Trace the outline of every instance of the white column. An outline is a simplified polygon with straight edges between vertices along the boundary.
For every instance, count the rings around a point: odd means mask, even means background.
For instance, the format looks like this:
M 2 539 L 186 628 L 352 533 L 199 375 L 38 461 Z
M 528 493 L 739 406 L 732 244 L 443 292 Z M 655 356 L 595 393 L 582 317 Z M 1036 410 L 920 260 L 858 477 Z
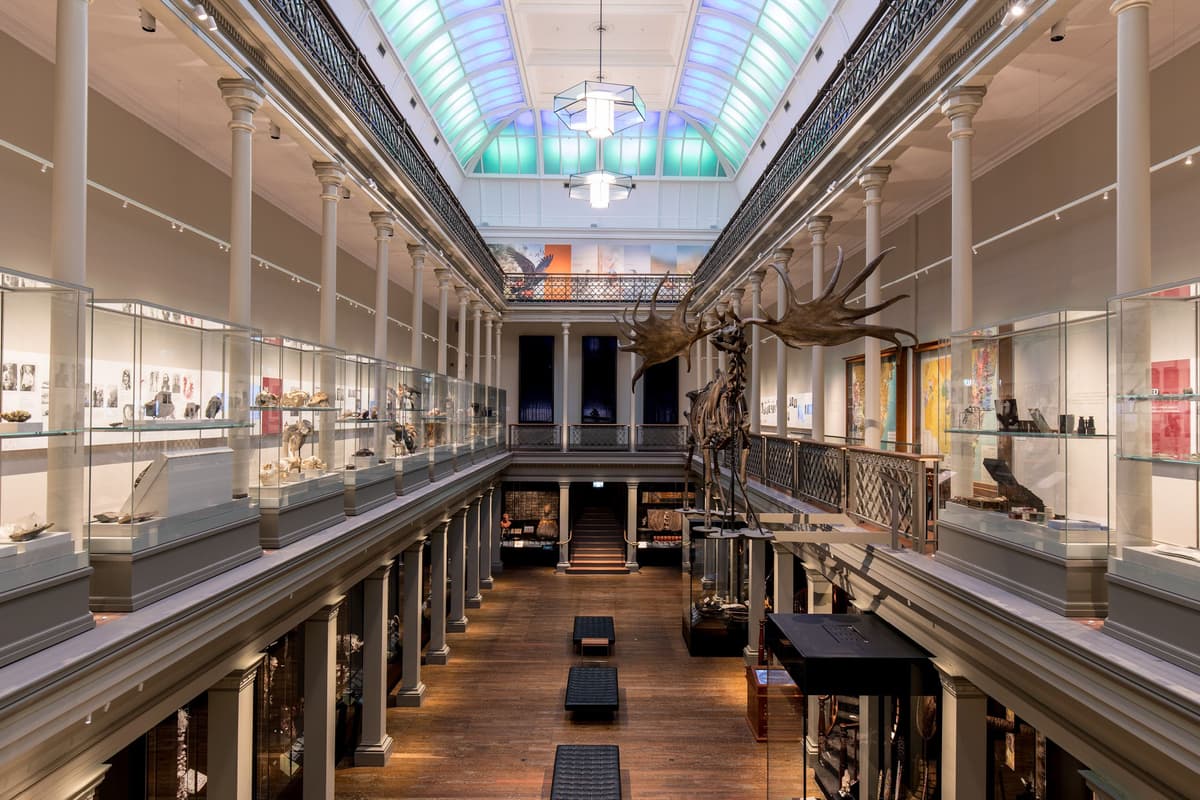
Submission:
M 746 330 L 750 337 L 750 371 L 748 407 L 750 419 L 750 431 L 754 436 L 761 433 L 761 348 L 759 327 L 751 324 Z M 750 288 L 750 317 L 759 318 L 762 313 L 762 283 L 765 273 L 762 269 L 755 269 L 748 277 Z
M 472 303 L 473 338 L 472 349 L 471 383 L 479 383 L 480 375 L 481 331 L 481 322 L 483 303 L 476 298 Z
M 940 793 L 943 800 L 966 800 L 985 796 L 988 778 L 987 763 L 987 735 L 986 728 L 987 696 L 965 678 L 951 674 L 939 666 L 942 689 L 941 700 L 941 760 Z
M 775 613 L 793 614 L 794 578 L 794 562 L 792 553 L 783 545 L 773 543 L 774 555 L 774 594 L 772 605 Z
M 818 442 L 824 439 L 825 418 L 825 358 L 824 347 L 814 345 L 811 349 L 812 432 L 811 437 Z M 826 215 L 819 215 L 809 219 L 807 227 L 812 236 L 812 276 L 813 298 L 818 298 L 825 288 L 824 265 L 826 234 L 833 217 Z
M 447 374 L 448 323 L 449 297 L 451 286 L 451 273 L 449 269 L 439 266 L 435 271 L 435 276 L 438 282 L 439 298 L 437 344 L 437 364 L 436 371 L 440 374 Z
M 882 789 L 882 769 L 880 746 L 880 735 L 883 728 L 883 698 L 875 695 L 859 695 L 858 766 L 859 772 L 858 795 L 867 798 L 878 797 Z
M 747 641 L 744 653 L 744 659 L 747 664 L 752 666 L 758 663 L 758 656 L 761 626 L 765 616 L 766 574 L 766 557 L 768 542 L 764 539 L 751 539 L 746 542 L 748 557 L 748 595 L 747 600 L 748 612 Z
M 332 800 L 334 795 L 335 739 L 335 698 L 337 614 L 341 599 L 335 603 L 323 607 L 305 622 L 304 705 L 304 770 L 302 794 L 303 800 Z
M 831 614 L 833 609 L 832 584 L 817 566 L 806 563 L 804 567 L 806 575 L 806 608 L 808 614 Z M 819 727 L 819 703 L 816 696 L 809 696 L 806 701 L 808 705 L 808 727 L 806 733 L 806 746 L 809 753 L 814 755 L 817 753 L 820 734 Z
M 492 540 L 492 560 L 491 571 L 494 576 L 503 573 L 502 552 L 502 532 L 499 526 L 499 520 L 504 507 L 503 484 L 497 484 L 496 489 L 496 500 L 493 510 L 493 518 L 492 522 L 494 533 Z
M 878 450 L 882 444 L 881 395 L 881 340 L 874 337 L 864 337 L 865 364 L 864 399 L 865 424 L 864 429 L 864 445 Z M 867 193 L 864 201 L 866 224 L 865 257 L 867 264 L 881 253 L 881 216 L 882 190 L 891 172 L 891 166 L 877 165 L 866 169 L 859 176 L 859 184 Z M 874 306 L 882 301 L 882 276 L 877 269 L 866 281 L 866 306 Z M 880 324 L 880 314 L 874 314 L 865 318 L 865 324 Z
M 788 379 L 787 360 L 787 346 L 777 336 L 776 343 L 776 411 L 777 417 L 776 434 L 781 437 L 787 437 L 787 383 Z M 777 273 L 777 295 L 776 317 L 782 316 L 786 307 L 786 297 L 791 289 L 789 279 L 785 277 L 788 271 L 788 263 L 792 254 L 791 249 L 781 249 L 772 254 L 771 261 L 782 269 L 782 274 Z
M 51 178 L 51 275 L 58 280 L 81 285 L 86 284 L 88 86 L 88 11 L 91 4 L 86 0 L 57 0 L 52 157 L 54 166 Z
M 495 316 L 494 332 L 495 336 L 495 364 L 494 373 L 496 386 L 500 387 L 502 383 L 501 377 L 502 371 L 502 320 L 498 312 Z
M 424 246 L 414 245 L 409 245 L 408 249 L 412 260 L 413 279 L 412 294 L 412 309 L 411 318 L 412 332 L 410 356 L 410 366 L 419 369 L 423 369 L 423 287 L 424 261 L 427 251 Z
M 427 688 L 421 679 L 422 613 L 423 591 L 423 539 L 419 539 L 404 550 L 402 559 L 403 577 L 402 621 L 403 625 L 402 671 L 401 684 L 396 693 L 396 705 L 404 707 L 420 707 Z
M 493 322 L 495 318 L 495 313 L 489 309 L 484 315 L 484 352 L 483 361 L 484 369 L 483 382 L 485 386 L 490 386 L 494 385 L 493 376 Z
M 498 515 L 495 506 L 495 486 L 490 486 L 484 490 L 484 499 L 481 506 L 480 541 L 479 555 L 480 589 L 492 589 L 494 584 L 492 573 L 492 558 L 494 543 L 498 538 L 497 523 Z
M 449 530 L 448 551 L 448 564 L 450 591 L 450 618 L 447 622 L 447 631 L 459 633 L 467 631 L 468 619 L 465 614 L 466 602 L 466 541 L 468 512 L 469 506 L 464 506 L 453 514 Z
M 229 320 L 240 325 L 251 325 L 251 259 L 252 163 L 254 116 L 263 103 L 263 92 L 255 82 L 241 79 L 219 79 L 218 83 L 222 96 L 232 113 L 228 126 L 231 132 L 231 211 L 229 259 L 230 273 Z
M 627 506 L 626 529 L 626 567 L 632 572 L 639 571 L 636 545 L 629 542 L 637 543 L 638 516 L 637 512 L 638 490 L 639 483 L 635 480 L 627 480 Z
M 704 337 L 704 383 L 705 385 L 713 380 L 715 371 L 714 364 L 714 349 L 712 344 L 711 335 Z M 716 315 L 712 312 L 706 312 L 702 318 L 702 324 L 705 329 L 710 329 L 716 325 Z
M 556 570 L 561 573 L 570 567 L 569 555 L 570 519 L 569 499 L 570 481 L 560 479 L 559 484 L 560 493 L 559 498 L 559 562 Z
M 209 796 L 229 798 L 233 800 L 254 800 L 254 723 L 255 677 L 264 654 L 258 653 L 245 660 L 208 690 L 208 723 L 207 746 L 208 750 L 207 791 Z
M 338 242 L 337 238 L 338 204 L 341 198 L 341 189 L 346 177 L 346 172 L 339 164 L 328 162 L 313 162 L 313 169 L 321 184 L 322 215 L 320 313 L 320 344 L 331 347 L 337 347 L 336 313 L 337 291 L 337 258 Z
M 386 766 L 393 750 L 393 741 L 387 731 L 387 702 L 388 698 L 387 671 L 388 620 L 387 609 L 387 588 L 391 565 L 391 561 L 381 566 L 364 580 L 364 597 L 363 616 L 364 620 L 363 655 L 362 734 L 354 755 L 355 766 Z
M 1151 0 L 1116 0 L 1110 7 L 1110 13 L 1117 17 L 1117 101 L 1116 286 L 1118 294 L 1145 289 L 1152 285 L 1151 238 L 1151 98 L 1149 36 L 1149 17 Z
M 430 639 L 426 651 L 426 664 L 443 665 L 449 662 L 450 649 L 447 642 L 447 557 L 449 530 L 454 521 L 447 518 L 437 525 L 429 534 L 431 542 L 430 603 L 431 627 Z
M 628 451 L 632 452 L 636 451 L 638 418 L 638 386 L 630 383 L 629 429 Z M 639 358 L 636 352 L 630 352 L 630 377 L 636 374 L 639 364 Z
M 468 310 L 470 301 L 470 290 L 465 287 L 458 287 L 456 291 L 458 300 L 458 332 L 457 341 L 458 355 L 456 361 L 456 378 L 463 381 L 466 377 L 467 357 Z
M 951 120 L 952 164 L 951 191 L 951 330 L 955 332 L 967 330 L 973 323 L 973 262 L 972 241 L 973 237 L 972 158 L 973 118 L 981 107 L 986 88 L 982 86 L 960 86 L 952 89 L 941 98 L 942 113 Z
M 394 234 L 395 217 L 390 212 L 371 212 L 370 217 L 376 232 L 376 262 L 374 348 L 374 354 L 377 359 L 388 360 L 388 306 L 390 282 L 389 277 L 389 252 L 390 242 Z
M 716 359 L 716 369 L 723 373 L 727 371 L 727 355 L 725 351 L 714 346 L 714 350 Z M 729 301 L 726 299 L 716 303 L 716 312 L 715 316 L 717 324 L 721 324 L 721 321 L 727 316 L 729 309 Z
M 466 561 L 466 607 L 471 608 L 480 608 L 482 603 L 482 595 L 480 589 L 480 552 L 482 504 L 482 492 L 470 504 L 467 520 L 466 539 L 467 552 Z
M 569 341 L 570 323 L 564 322 L 562 326 L 562 392 L 560 417 L 561 425 L 562 451 L 568 451 L 569 433 L 569 422 L 570 418 L 569 409 L 570 365 L 570 355 Z M 566 562 L 565 548 L 559 562 Z

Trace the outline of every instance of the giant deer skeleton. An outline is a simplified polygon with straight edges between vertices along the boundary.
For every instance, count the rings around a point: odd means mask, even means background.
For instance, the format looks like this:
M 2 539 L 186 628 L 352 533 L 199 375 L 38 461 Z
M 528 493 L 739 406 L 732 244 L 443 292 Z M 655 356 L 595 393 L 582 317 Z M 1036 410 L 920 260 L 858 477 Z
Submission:
M 644 360 L 632 379 L 634 386 L 648 368 L 680 356 L 691 371 L 691 346 L 709 336 L 715 348 L 727 354 L 727 369 L 718 371 L 704 388 L 689 392 L 687 477 L 695 450 L 702 453 L 707 526 L 711 524 L 711 498 L 718 499 L 732 528 L 736 486 L 741 485 L 748 512 L 751 506 L 745 492 L 745 471 L 749 448 L 749 425 L 745 396 L 745 355 L 749 347 L 745 333 L 746 326 L 758 324 L 789 347 L 837 346 L 868 335 L 901 345 L 899 333 L 917 341 L 907 330 L 881 325 L 865 324 L 861 321 L 908 296 L 901 295 L 874 306 L 853 309 L 848 303 L 851 294 L 867 280 L 890 250 L 885 251 L 870 262 L 839 291 L 837 287 L 844 261 L 840 247 L 834 272 L 824 291 L 810 302 L 801 300 L 781 267 L 773 265 L 785 279 L 780 317 L 741 319 L 735 314 L 722 315 L 715 326 L 703 327 L 699 321 L 688 322 L 688 306 L 696 286 L 690 288 L 670 315 L 660 315 L 657 309 L 658 295 L 667 275 L 653 291 L 647 317 L 639 319 L 640 297 L 630 315 L 628 310 L 615 320 L 625 341 L 619 349 L 641 355 Z M 716 455 L 724 449 L 729 453 L 730 479 L 728 495 L 721 490 Z

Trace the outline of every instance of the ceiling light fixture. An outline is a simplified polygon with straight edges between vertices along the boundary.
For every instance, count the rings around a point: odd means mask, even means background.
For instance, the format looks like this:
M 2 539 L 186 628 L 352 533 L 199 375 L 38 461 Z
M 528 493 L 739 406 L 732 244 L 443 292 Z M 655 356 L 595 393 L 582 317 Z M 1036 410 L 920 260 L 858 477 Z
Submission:
M 593 139 L 604 139 L 620 131 L 644 123 L 646 116 L 645 105 L 635 86 L 606 82 L 603 70 L 603 36 L 606 30 L 603 20 L 603 0 L 600 0 L 600 20 L 596 29 L 599 36 L 599 66 L 596 80 L 586 80 L 554 96 L 554 113 L 565 126 L 574 131 L 585 132 Z
M 196 20 L 205 26 L 211 32 L 216 32 L 218 27 L 215 19 L 211 17 L 201 2 L 198 2 L 193 5 L 192 13 Z
M 604 169 L 602 159 L 598 156 L 597 169 L 585 173 L 571 174 L 568 186 L 571 199 L 587 199 L 593 209 L 607 209 L 611 201 L 627 199 L 633 188 L 632 176 Z
M 1025 0 L 1015 0 L 1004 15 L 1002 22 L 1002 26 L 1007 26 L 1023 18 L 1026 14 L 1028 10 Z
M 139 11 L 140 24 L 143 31 L 152 33 L 156 31 L 156 19 L 150 12 L 143 8 L 142 7 Z
M 1193 161 L 1193 157 L 1190 153 L 1185 159 L 1184 164 L 1187 166 L 1192 166 L 1194 162 Z

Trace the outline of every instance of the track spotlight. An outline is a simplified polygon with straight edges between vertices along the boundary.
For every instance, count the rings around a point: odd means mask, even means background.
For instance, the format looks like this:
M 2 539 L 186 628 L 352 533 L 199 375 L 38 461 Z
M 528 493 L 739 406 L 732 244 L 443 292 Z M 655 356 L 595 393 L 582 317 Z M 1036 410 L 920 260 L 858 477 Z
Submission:
M 150 12 L 143 8 L 139 10 L 140 25 L 143 31 L 152 33 L 156 31 L 156 19 Z
M 268 128 L 270 138 L 274 140 L 279 140 L 281 137 L 281 130 L 279 126 L 275 123 L 271 121 Z
M 1025 0 L 1015 0 L 1004 15 L 1002 22 L 1002 26 L 1007 26 L 1024 18 L 1028 10 L 1026 4 Z
M 341 192 L 342 199 L 347 200 L 351 198 L 351 190 L 347 187 L 342 187 Z
M 194 18 L 211 32 L 217 31 L 217 25 L 216 20 L 209 15 L 202 3 L 198 2 L 193 5 L 192 14 Z

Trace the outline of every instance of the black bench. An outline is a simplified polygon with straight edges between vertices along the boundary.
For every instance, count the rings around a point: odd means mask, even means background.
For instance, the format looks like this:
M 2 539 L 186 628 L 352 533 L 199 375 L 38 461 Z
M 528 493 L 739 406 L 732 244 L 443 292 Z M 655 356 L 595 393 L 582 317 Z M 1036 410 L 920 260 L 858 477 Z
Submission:
M 617 668 L 601 666 L 578 666 L 570 668 L 568 679 L 564 706 L 567 711 L 590 713 L 615 713 L 619 706 L 618 677 Z
M 556 751 L 553 780 L 550 800 L 621 800 L 622 796 L 620 776 L 619 749 L 617 745 L 558 745 Z
M 606 640 L 610 649 L 615 641 L 615 630 L 612 616 L 574 616 L 573 642 L 575 649 L 579 652 L 584 639 L 601 639 Z

